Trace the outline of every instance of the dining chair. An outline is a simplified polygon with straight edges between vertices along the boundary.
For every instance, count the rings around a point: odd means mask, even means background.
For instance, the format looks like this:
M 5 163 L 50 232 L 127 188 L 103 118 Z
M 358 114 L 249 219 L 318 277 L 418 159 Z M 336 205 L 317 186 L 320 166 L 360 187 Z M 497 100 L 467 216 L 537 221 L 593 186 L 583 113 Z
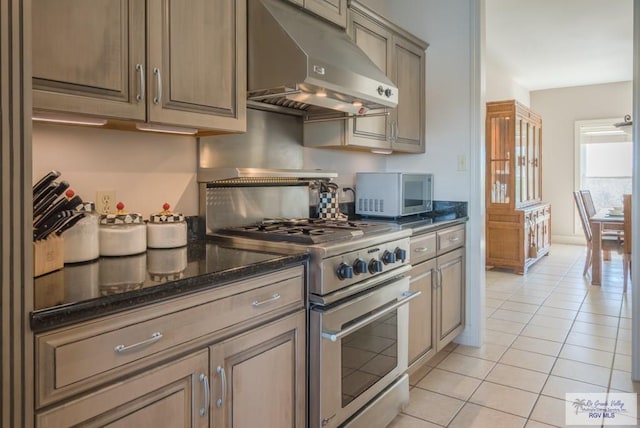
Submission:
M 590 218 L 596 214 L 597 212 L 590 190 L 580 190 L 580 195 L 586 212 L 587 218 Z M 619 225 L 614 225 L 607 223 L 603 223 L 601 232 L 603 237 L 605 236 L 609 237 L 614 236 L 619 240 L 618 244 L 621 244 L 624 236 L 623 230 L 621 230 Z M 610 260 L 610 251 L 604 251 L 604 260 Z
M 627 288 L 627 278 L 631 279 L 631 253 L 632 239 L 631 202 L 631 194 L 624 194 L 623 197 L 624 233 L 623 256 L 623 271 L 624 275 L 623 288 L 623 292 L 626 292 Z
M 587 253 L 584 268 L 583 275 L 586 275 L 592 263 L 593 249 L 592 237 L 593 238 L 589 221 L 589 217 L 587 214 L 582 197 L 581 191 L 573 192 L 574 198 L 579 214 L 587 245 Z M 614 236 L 603 235 L 601 246 L 603 251 L 611 251 L 613 250 L 619 253 L 622 253 L 622 246 L 620 240 Z

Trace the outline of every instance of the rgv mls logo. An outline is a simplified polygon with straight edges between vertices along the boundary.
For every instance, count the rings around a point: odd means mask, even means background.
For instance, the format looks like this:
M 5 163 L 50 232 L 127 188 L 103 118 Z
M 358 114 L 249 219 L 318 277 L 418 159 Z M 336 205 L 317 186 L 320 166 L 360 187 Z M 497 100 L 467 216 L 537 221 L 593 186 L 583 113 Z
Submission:
M 568 425 L 595 425 L 599 426 L 604 425 L 628 425 L 635 426 L 637 422 L 637 394 L 633 393 L 565 393 L 565 423 Z

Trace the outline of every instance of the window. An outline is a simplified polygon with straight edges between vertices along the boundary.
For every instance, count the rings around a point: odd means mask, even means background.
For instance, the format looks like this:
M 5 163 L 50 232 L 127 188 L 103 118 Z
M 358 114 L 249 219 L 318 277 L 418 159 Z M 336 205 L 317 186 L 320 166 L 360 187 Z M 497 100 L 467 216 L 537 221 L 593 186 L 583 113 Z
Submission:
M 590 190 L 597 209 L 616 206 L 622 206 L 622 194 L 631 193 L 632 179 L 632 141 L 630 127 L 618 128 L 612 125 L 621 119 L 604 119 L 602 120 L 576 121 L 576 190 L 583 189 Z

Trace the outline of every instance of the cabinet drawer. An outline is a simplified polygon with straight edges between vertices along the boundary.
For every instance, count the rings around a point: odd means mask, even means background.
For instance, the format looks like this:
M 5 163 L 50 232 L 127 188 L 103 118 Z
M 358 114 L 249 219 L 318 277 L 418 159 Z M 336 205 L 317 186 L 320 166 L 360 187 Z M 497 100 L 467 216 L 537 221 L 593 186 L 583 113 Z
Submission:
M 288 308 L 304 307 L 303 269 L 297 268 L 274 275 L 268 275 L 228 286 L 219 293 L 211 291 L 165 303 L 154 305 L 109 318 L 37 337 L 38 366 L 37 373 L 39 384 L 38 405 L 47 404 L 62 396 L 75 392 L 122 374 L 122 370 L 137 363 L 143 359 L 177 346 L 249 320 L 264 318 L 270 313 Z
M 463 224 L 459 226 L 454 227 L 437 232 L 438 254 L 442 254 L 443 253 L 462 246 L 465 244 L 465 228 Z
M 435 257 L 437 248 L 436 247 L 436 233 L 428 233 L 422 235 L 412 236 L 410 244 L 410 262 L 414 265 L 422 261 Z

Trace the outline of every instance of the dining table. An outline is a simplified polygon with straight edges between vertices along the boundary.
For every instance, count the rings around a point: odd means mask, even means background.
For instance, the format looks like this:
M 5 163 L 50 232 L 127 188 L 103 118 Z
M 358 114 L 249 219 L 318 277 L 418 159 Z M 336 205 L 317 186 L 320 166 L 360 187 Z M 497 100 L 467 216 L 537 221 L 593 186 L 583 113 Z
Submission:
M 590 223 L 592 235 L 592 250 L 591 281 L 591 285 L 602 285 L 602 232 L 604 229 L 611 230 L 623 230 L 624 222 L 624 214 L 620 211 L 616 212 L 611 208 L 605 208 L 596 212 L 590 219 Z

